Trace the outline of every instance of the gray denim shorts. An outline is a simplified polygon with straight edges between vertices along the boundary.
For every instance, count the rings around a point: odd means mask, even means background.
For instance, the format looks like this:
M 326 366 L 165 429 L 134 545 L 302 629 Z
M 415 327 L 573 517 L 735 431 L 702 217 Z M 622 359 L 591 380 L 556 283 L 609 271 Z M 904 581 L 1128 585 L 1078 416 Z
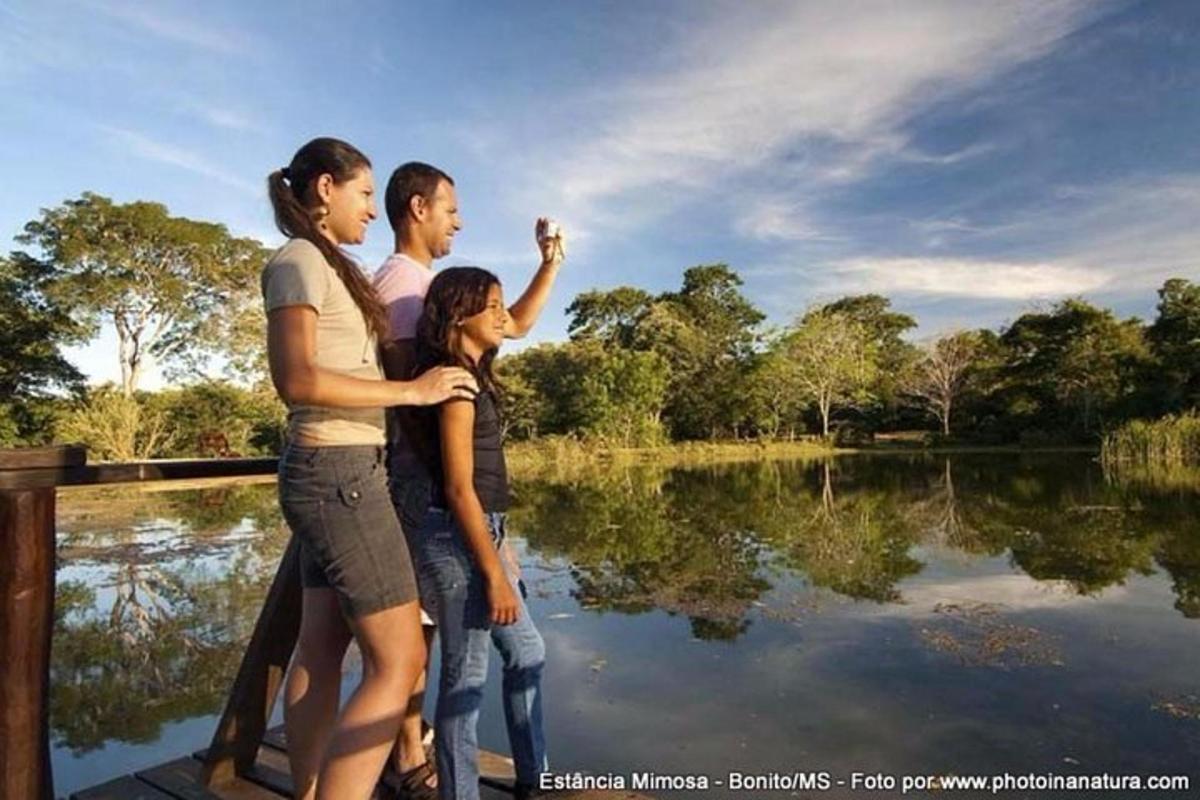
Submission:
M 354 618 L 417 600 L 418 590 L 406 540 L 389 495 L 382 447 L 368 446 L 301 447 L 288 444 L 279 461 L 279 495 L 284 518 L 301 543 L 301 577 L 304 588 L 333 588 L 345 616 Z

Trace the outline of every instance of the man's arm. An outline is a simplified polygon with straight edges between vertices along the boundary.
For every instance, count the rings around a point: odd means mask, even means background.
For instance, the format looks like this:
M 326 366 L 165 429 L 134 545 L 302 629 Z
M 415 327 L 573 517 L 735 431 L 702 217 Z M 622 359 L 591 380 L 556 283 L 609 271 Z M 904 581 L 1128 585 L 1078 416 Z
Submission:
M 389 424 L 397 425 L 409 448 L 424 465 L 435 463 L 429 450 L 431 444 L 421 434 L 422 421 L 417 411 L 413 408 L 405 406 L 394 406 L 389 411 Z M 416 357 L 415 339 L 393 339 L 389 346 L 382 349 L 382 364 L 385 376 L 392 380 L 411 380 L 415 377 Z
M 538 240 L 538 246 L 541 253 L 541 263 L 529 285 L 521 296 L 509 309 L 509 313 L 505 325 L 505 337 L 514 339 L 524 337 L 534 325 L 548 299 L 559 268 L 565 257 L 565 238 L 560 231 L 557 237 Z

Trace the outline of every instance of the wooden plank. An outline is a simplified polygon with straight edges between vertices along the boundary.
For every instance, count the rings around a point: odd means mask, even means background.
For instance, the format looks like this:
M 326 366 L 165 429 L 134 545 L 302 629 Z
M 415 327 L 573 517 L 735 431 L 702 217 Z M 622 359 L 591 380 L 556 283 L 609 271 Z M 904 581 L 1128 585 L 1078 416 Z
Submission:
M 282 724 L 268 730 L 264 736 L 262 744 L 283 752 L 287 751 L 286 731 Z
M 264 746 L 260 749 L 255 762 L 239 779 L 253 783 L 275 794 L 290 797 L 294 794 L 294 790 L 290 773 L 290 766 L 286 754 L 271 747 Z M 203 765 L 207 758 L 210 749 L 206 748 L 194 753 L 193 757 Z M 208 787 L 214 791 L 222 791 L 223 785 Z
M 260 475 L 271 474 L 277 470 L 278 460 L 274 458 L 237 458 L 224 459 L 168 460 L 27 469 L 0 470 L 0 489 L 20 489 L 75 485 L 87 485 Z
M 0 765 L 0 798 L 49 799 L 54 797 L 49 755 L 48 696 L 51 638 L 53 630 L 55 575 L 55 492 L 54 488 L 11 492 L 0 491 L 0 654 Z
M 290 764 L 285 753 L 270 747 L 262 747 L 258 752 L 257 757 L 250 771 L 245 774 L 246 779 L 287 797 L 291 797 L 294 793 L 294 788 L 290 772 Z
M 44 447 L 0 448 L 0 471 L 27 469 L 78 467 L 85 465 L 87 449 L 84 445 L 75 444 Z
M 193 758 L 185 757 L 136 774 L 137 778 L 156 787 L 180 800 L 278 800 L 291 795 L 282 795 L 246 780 L 236 779 L 225 785 L 209 789 L 203 786 L 200 781 L 202 766 L 201 762 Z
M 253 767 L 298 636 L 301 611 L 301 593 L 298 539 L 293 535 L 283 556 L 257 622 L 205 760 L 204 783 L 210 785 L 227 782 L 237 775 L 247 775 Z
M 177 800 L 177 798 L 131 776 L 124 776 L 103 784 L 72 794 L 70 800 Z
M 481 784 L 504 790 L 511 794 L 516 779 L 514 763 L 511 758 L 491 751 L 480 749 L 478 763 Z

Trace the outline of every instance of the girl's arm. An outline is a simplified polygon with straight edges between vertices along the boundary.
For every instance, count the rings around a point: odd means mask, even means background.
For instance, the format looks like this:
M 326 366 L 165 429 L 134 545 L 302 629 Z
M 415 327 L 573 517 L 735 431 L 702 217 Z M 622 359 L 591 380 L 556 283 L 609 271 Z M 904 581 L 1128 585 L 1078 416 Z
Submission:
M 431 405 L 450 398 L 472 398 L 478 389 L 477 381 L 467 370 L 454 367 L 432 369 L 413 381 L 367 380 L 320 368 L 316 364 L 316 335 L 317 311 L 308 305 L 277 307 L 268 314 L 268 356 L 272 380 L 281 398 L 288 404 L 367 408 L 400 405 Z
M 485 521 L 483 508 L 474 489 L 473 478 L 473 435 L 475 410 L 473 402 L 452 401 L 443 404 L 439 409 L 441 445 L 446 499 L 465 537 L 467 545 L 484 577 L 492 623 L 506 625 L 514 623 L 518 616 L 518 602 L 498 555 Z

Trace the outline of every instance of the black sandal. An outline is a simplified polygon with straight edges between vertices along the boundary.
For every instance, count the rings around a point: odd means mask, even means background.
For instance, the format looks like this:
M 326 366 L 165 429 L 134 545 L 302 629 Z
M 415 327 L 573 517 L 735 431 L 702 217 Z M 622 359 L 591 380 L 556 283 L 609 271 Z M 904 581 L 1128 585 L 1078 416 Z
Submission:
M 436 775 L 431 763 L 427 761 L 420 765 L 404 772 L 397 772 L 391 765 L 385 772 L 381 782 L 389 790 L 391 800 L 438 800 L 438 791 L 436 787 L 428 785 L 428 780 Z

